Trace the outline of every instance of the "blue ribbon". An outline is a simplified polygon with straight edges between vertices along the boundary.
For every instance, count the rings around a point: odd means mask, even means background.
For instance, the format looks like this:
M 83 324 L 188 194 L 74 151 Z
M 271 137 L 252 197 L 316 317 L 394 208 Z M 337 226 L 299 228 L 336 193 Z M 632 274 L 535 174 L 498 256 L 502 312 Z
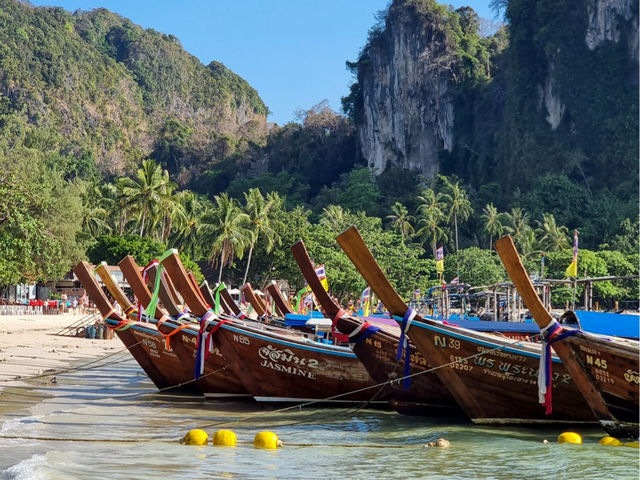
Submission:
M 365 340 L 377 332 L 381 330 L 381 328 L 376 326 L 370 325 L 366 325 L 368 326 L 362 330 L 357 336 L 353 338 L 349 338 L 349 344 L 355 344 L 361 342 Z
M 545 414 L 552 414 L 551 396 L 552 384 L 552 361 L 551 344 L 578 333 L 578 330 L 564 330 L 557 334 L 555 333 L 562 328 L 555 320 L 543 332 L 543 339 L 542 343 L 543 351 L 540 358 L 540 368 L 544 373 L 544 379 L 538 378 L 539 384 L 543 381 L 545 388 L 544 399 L 540 396 L 540 401 L 546 407 Z M 541 390 L 539 390 L 539 395 L 542 395 Z
M 406 332 L 408 324 L 415 315 L 415 311 L 411 308 L 409 308 L 401 321 L 401 331 L 396 358 L 397 361 L 400 361 L 402 357 L 402 351 L 405 350 L 404 369 L 403 388 L 408 389 L 410 385 L 410 381 L 409 377 L 410 373 L 410 350 L 407 337 L 406 336 Z M 400 322 L 399 317 L 395 316 L 393 318 Z

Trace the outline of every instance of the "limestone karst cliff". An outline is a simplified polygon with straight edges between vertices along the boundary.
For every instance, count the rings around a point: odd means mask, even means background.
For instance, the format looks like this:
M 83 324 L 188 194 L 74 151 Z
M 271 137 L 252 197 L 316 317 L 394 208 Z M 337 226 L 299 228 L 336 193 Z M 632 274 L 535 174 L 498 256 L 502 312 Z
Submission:
M 362 60 L 359 78 L 362 97 L 361 118 L 358 127 L 358 138 L 362 154 L 369 166 L 379 173 L 383 172 L 388 162 L 410 169 L 418 169 L 431 175 L 438 171 L 438 153 L 440 149 L 451 150 L 453 138 L 453 118 L 451 65 L 454 61 L 452 42 L 444 26 L 440 10 L 421 9 L 415 5 L 406 5 L 402 2 L 395 2 L 389 9 L 385 28 L 372 38 L 367 48 L 366 59 Z
M 506 193 L 529 186 L 538 176 L 549 172 L 566 174 L 590 188 L 614 188 L 620 180 L 605 174 L 609 169 L 638 172 L 638 4 L 630 0 L 605 0 L 537 2 L 533 0 L 511 0 L 502 2 L 506 25 L 493 36 L 478 35 L 478 16 L 467 8 L 444 7 L 431 0 L 393 0 L 381 24 L 373 31 L 356 64 L 358 79 L 354 107 L 359 151 L 365 162 L 380 174 L 390 163 L 418 171 L 430 179 L 436 172 L 455 173 L 476 186 L 495 180 Z

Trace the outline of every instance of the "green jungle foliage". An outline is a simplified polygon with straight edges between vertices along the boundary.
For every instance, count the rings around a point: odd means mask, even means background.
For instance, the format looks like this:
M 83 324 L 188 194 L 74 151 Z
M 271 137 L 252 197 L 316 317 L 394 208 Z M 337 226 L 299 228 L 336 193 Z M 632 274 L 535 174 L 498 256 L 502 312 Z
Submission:
M 334 240 L 347 226 L 356 225 L 393 284 L 406 299 L 417 287 L 424 291 L 439 283 L 434 258 L 437 247 L 445 247 L 445 279 L 483 286 L 507 279 L 492 245 L 498 236 L 511 233 L 530 272 L 538 272 L 542 253 L 547 257 L 545 277 L 562 278 L 570 261 L 573 229 L 580 230 L 580 276 L 638 274 L 637 166 L 628 159 L 637 157 L 637 101 L 623 74 L 612 80 L 597 64 L 616 72 L 626 61 L 616 45 L 607 45 L 596 59 L 565 32 L 555 33 L 552 9 L 569 10 L 569 2 L 537 2 L 535 29 L 524 24 L 533 2 L 511 0 L 507 13 L 510 23 L 488 38 L 478 35 L 478 17 L 468 8 L 454 10 L 426 0 L 404 2 L 422 16 L 443 22 L 456 55 L 456 144 L 451 154 L 442 154 L 443 174 L 432 179 L 392 166 L 375 178 L 359 157 L 356 135 L 359 88 L 356 82 L 345 102 L 347 117 L 331 111 L 325 101 L 299 114 L 299 121 L 266 129 L 267 108 L 246 82 L 217 62 L 204 66 L 182 49 L 175 37 L 144 29 L 103 9 L 72 14 L 58 8 L 36 8 L 14 0 L 0 0 L 0 286 L 59 278 L 83 258 L 114 264 L 130 253 L 141 266 L 173 246 L 180 251 L 185 265 L 201 278 L 196 262 L 212 268 L 214 278 L 236 285 L 247 279 L 261 288 L 273 278 L 287 279 L 294 290 L 305 285 L 288 246 L 303 239 L 314 261 L 325 264 L 331 292 L 342 301 L 358 298 L 366 284 Z M 535 82 L 542 78 L 535 65 L 548 65 L 546 54 L 566 42 L 567 51 L 554 60 L 554 75 L 566 104 L 566 118 L 556 131 L 550 130 L 535 100 Z M 624 298 L 637 298 L 637 281 L 598 285 L 596 297 L 604 307 Z M 241 126 L 227 118 L 240 108 L 254 117 Z M 569 66 L 582 74 L 571 91 Z M 369 36 L 372 42 L 384 26 L 384 14 Z M 567 289 L 553 297 L 561 305 L 573 291 Z M 367 45 L 353 69 L 365 68 Z M 611 114 L 603 105 L 605 93 L 612 95 Z
M 504 0 L 493 3 L 504 10 L 506 23 L 491 35 L 481 34 L 481 21 L 473 9 L 445 7 L 432 0 L 396 0 L 380 16 L 356 62 L 346 63 L 358 78 L 368 75 L 370 49 L 387 27 L 385 21 L 400 10 L 418 24 L 433 24 L 446 35 L 446 44 L 455 59 L 450 70 L 442 73 L 449 77 L 454 98 L 454 142 L 452 152 L 440 152 L 441 170 L 445 175 L 459 177 L 468 190 L 476 213 L 490 203 L 503 211 L 521 207 L 532 221 L 542 221 L 542 213 L 552 213 L 558 224 L 581 230 L 581 243 L 594 249 L 622 231 L 625 220 L 634 223 L 638 213 L 638 65 L 632 54 L 631 20 L 623 25 L 618 42 L 606 41 L 590 51 L 586 43 L 587 10 L 583 4 L 570 1 Z M 358 124 L 362 99 L 357 81 L 343 100 L 344 111 Z M 550 93 L 562 102 L 563 112 L 557 128 L 550 127 L 545 100 Z M 480 244 L 477 216 L 462 228 L 462 245 Z M 632 9 L 637 19 L 636 4 Z
M 126 256 L 130 255 L 135 259 L 139 266 L 143 267 L 153 260 L 158 258 L 167 251 L 167 246 L 150 238 L 130 234 L 125 236 L 103 235 L 98 238 L 96 242 L 87 251 L 87 256 L 90 262 L 96 265 L 103 261 L 110 265 L 115 265 Z M 183 252 L 179 255 L 182 262 L 188 270 L 192 271 L 199 282 L 204 279 L 199 267 L 190 257 Z
M 221 150 L 221 139 L 226 138 L 233 147 L 262 139 L 267 110 L 255 91 L 246 82 L 217 62 L 205 66 L 183 50 L 176 38 L 134 25 L 128 20 L 102 9 L 72 14 L 60 8 L 36 8 L 16 0 L 1 0 L 0 5 L 0 127 L 10 124 L 24 146 L 45 151 L 54 151 L 64 157 L 72 157 L 81 163 L 75 173 L 86 175 L 99 171 L 107 175 L 134 171 L 141 159 L 153 153 L 173 173 L 177 173 L 195 157 L 200 163 L 220 160 L 227 154 Z M 243 110 L 251 119 L 240 128 L 230 113 Z

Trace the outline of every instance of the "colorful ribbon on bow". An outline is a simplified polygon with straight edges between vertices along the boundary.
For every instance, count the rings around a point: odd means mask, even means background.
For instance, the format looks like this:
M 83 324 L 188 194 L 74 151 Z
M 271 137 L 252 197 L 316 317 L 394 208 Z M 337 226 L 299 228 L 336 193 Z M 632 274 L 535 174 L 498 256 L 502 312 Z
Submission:
M 408 339 L 406 335 L 411 325 L 411 323 L 417 314 L 417 312 L 411 308 L 409 308 L 401 320 L 400 317 L 394 316 L 393 317 L 396 321 L 401 322 L 401 331 L 396 358 L 396 361 L 401 361 L 403 349 L 405 353 L 403 387 L 407 390 L 410 385 L 410 381 L 409 377 L 410 373 L 410 351 Z
M 540 359 L 538 377 L 538 383 L 539 403 L 546 407 L 544 413 L 548 415 L 552 413 L 552 363 L 551 344 L 569 336 L 576 334 L 579 330 L 565 330 L 556 320 L 552 320 L 547 326 L 541 329 L 542 338 L 542 349 Z
M 214 313 L 218 314 L 220 313 L 221 303 L 220 299 L 221 291 L 224 289 L 226 289 L 226 285 L 222 282 L 217 285 L 217 286 L 215 290 Z
M 345 310 L 339 308 L 339 310 L 332 320 L 331 332 L 336 339 L 337 340 L 342 342 L 349 343 L 350 347 L 364 340 L 379 331 L 380 327 L 375 326 L 367 322 L 363 322 L 348 334 L 343 334 L 337 330 L 337 321 L 348 314 Z
M 148 280 L 149 271 L 153 266 L 157 266 L 154 288 L 151 300 L 148 303 L 146 311 L 148 318 L 155 318 L 155 314 L 158 303 L 159 292 L 161 283 L 161 280 L 164 268 L 161 262 L 172 254 L 176 253 L 176 249 L 169 249 L 158 259 L 151 261 L 143 270 L 143 279 L 146 283 Z M 140 309 L 139 312 L 143 312 Z

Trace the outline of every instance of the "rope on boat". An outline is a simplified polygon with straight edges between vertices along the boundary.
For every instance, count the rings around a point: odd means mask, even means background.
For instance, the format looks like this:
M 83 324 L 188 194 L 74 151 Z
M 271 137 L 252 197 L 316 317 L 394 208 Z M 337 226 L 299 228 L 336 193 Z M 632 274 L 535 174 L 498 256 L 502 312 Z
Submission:
M 322 403 L 376 388 L 380 389 L 378 393 L 386 386 L 390 385 L 399 384 L 407 378 L 413 377 L 432 372 L 483 355 L 493 351 L 498 351 L 508 347 L 522 343 L 524 339 L 518 339 L 503 345 L 499 346 L 465 357 L 458 358 L 457 360 L 450 362 L 402 377 L 397 378 L 359 389 L 318 400 L 311 401 L 274 410 L 275 411 L 267 412 L 271 415 L 304 408 L 320 403 Z M 255 412 L 257 413 L 247 415 L 230 420 L 205 425 L 197 428 L 201 429 L 219 426 L 229 424 L 236 424 L 243 421 L 255 418 L 263 414 L 263 412 Z M 307 422 L 305 421 L 295 422 L 291 425 Z M 372 401 L 374 397 L 368 402 L 362 402 L 366 404 Z M 535 336 L 530 337 L 535 339 Z M 287 426 L 287 423 L 282 426 Z
M 499 346 L 425 370 L 359 389 L 324 398 L 285 407 L 268 412 L 268 416 L 285 412 L 296 410 L 355 394 L 374 389 L 379 389 L 368 401 L 363 402 L 351 412 L 355 412 L 365 407 L 378 396 L 385 386 L 399 384 L 408 378 L 432 372 L 488 353 L 492 351 L 498 351 L 510 346 L 522 343 L 522 338 Z M 28 380 L 51 376 L 64 373 L 101 367 L 110 365 L 94 365 L 95 363 L 123 352 L 128 349 L 123 350 L 79 366 L 45 374 L 30 377 L 23 380 Z M 236 424 L 259 417 L 264 416 L 264 412 L 257 412 L 230 420 L 203 425 L 197 428 L 207 428 L 230 424 Z M 160 393 L 164 391 L 185 386 L 197 380 L 191 379 L 182 383 L 155 390 Z M 113 396 L 108 396 L 119 398 L 133 397 L 151 393 L 147 391 Z M 309 419 L 282 425 L 283 426 L 301 424 L 312 420 Z M 214 374 L 228 367 L 225 366 L 202 376 Z M 11 392 L 1 391 L 0 395 Z M 87 368 L 90 364 L 95 366 Z

